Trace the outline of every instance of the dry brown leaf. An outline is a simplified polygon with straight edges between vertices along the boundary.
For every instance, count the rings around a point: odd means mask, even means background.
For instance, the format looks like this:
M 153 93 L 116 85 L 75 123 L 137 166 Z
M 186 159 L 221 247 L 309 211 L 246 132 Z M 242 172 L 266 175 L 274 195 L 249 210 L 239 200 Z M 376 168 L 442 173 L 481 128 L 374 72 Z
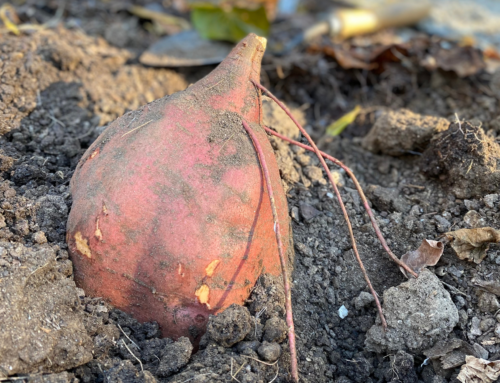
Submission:
M 444 247 L 442 242 L 431 240 L 424 239 L 418 249 L 407 253 L 402 256 L 401 261 L 408 265 L 410 268 L 418 274 L 424 267 L 429 266 L 434 266 L 439 260 L 443 252 Z M 402 272 L 406 275 L 404 269 L 400 268 Z
M 325 46 L 311 45 L 309 48 L 309 52 L 313 53 L 317 53 L 321 52 L 327 56 L 334 58 L 339 64 L 342 68 L 347 69 L 361 69 L 372 70 L 378 67 L 378 65 L 370 62 L 366 62 L 358 58 L 351 54 L 351 52 L 340 45 L 330 46 Z
M 461 370 L 457 378 L 460 382 L 465 383 L 491 383 L 496 382 L 500 375 L 500 361 L 493 361 L 491 362 L 487 360 L 477 358 L 469 355 L 470 356 L 466 356 L 466 364 L 462 366 Z
M 421 64 L 429 70 L 433 70 L 439 68 L 448 71 L 453 71 L 460 77 L 465 77 L 473 75 L 485 68 L 485 64 L 482 53 L 479 49 L 469 46 L 451 46 L 446 49 L 441 46 L 441 44 L 433 44 L 430 49 L 430 53 L 425 58 Z
M 498 296 L 500 296 L 500 281 L 495 280 L 487 281 L 474 278 L 472 281 L 473 284 L 482 288 L 488 292 Z
M 449 369 L 458 367 L 464 364 L 467 355 L 476 355 L 475 351 L 472 346 L 460 339 L 449 339 L 437 342 L 431 349 L 426 350 L 423 352 L 426 357 L 432 360 L 439 359 L 441 363 L 441 367 L 444 369 Z
M 484 228 L 468 229 L 461 229 L 456 231 L 444 233 L 446 237 L 450 242 L 451 246 L 454 250 L 460 259 L 472 261 L 478 264 L 485 258 L 490 243 L 496 243 L 500 242 L 500 232 L 490 227 L 482 227 Z

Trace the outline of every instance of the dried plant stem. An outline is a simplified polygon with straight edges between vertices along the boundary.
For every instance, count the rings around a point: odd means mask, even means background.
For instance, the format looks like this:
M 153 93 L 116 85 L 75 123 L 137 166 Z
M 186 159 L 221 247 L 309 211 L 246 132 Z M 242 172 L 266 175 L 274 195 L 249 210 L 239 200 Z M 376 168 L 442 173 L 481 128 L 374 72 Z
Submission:
M 416 278 L 418 274 L 414 272 L 411 268 L 399 259 L 389 248 L 377 223 L 373 213 L 370 207 L 367 199 L 356 177 L 348 167 L 340 161 L 324 152 L 320 151 L 321 155 L 335 164 L 344 169 L 353 182 L 359 194 L 375 232 L 384 249 L 389 255 L 394 262 Z M 274 131 L 265 126 L 264 128 L 267 132 L 283 140 L 312 152 L 315 150 L 312 147 L 289 138 Z
M 386 329 L 387 325 L 378 296 L 373 287 L 360 256 L 357 247 L 353 232 L 352 226 L 346 209 L 336 184 L 323 156 L 312 139 L 306 131 L 298 122 L 284 104 L 279 101 L 271 92 L 261 85 L 254 82 L 257 87 L 268 94 L 285 112 L 292 120 L 309 142 L 314 151 L 321 163 L 332 185 L 338 200 L 346 222 L 350 236 L 352 248 L 370 291 L 374 298 L 383 328 Z
M 256 150 L 264 177 L 270 201 L 274 223 L 274 231 L 275 231 L 284 284 L 286 319 L 288 329 L 288 333 L 291 361 L 291 374 L 295 382 L 299 381 L 298 373 L 296 348 L 295 341 L 295 332 L 293 318 L 291 299 L 291 290 L 283 247 L 279 222 L 270 176 L 263 150 L 256 135 L 245 121 L 243 121 L 243 126 L 249 135 Z

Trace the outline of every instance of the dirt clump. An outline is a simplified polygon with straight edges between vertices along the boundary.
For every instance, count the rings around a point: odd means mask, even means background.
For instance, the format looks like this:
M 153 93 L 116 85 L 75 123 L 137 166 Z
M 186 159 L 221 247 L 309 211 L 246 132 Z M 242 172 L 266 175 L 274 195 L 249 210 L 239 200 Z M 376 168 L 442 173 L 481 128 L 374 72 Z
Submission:
M 176 342 L 168 344 L 162 351 L 162 357 L 158 368 L 156 374 L 160 377 L 165 377 L 169 376 L 178 371 L 189 362 L 190 357 L 193 350 L 193 346 L 187 337 L 180 337 Z
M 5 377 L 9 375 L 48 372 L 60 372 L 88 362 L 92 359 L 92 341 L 83 324 L 84 313 L 79 299 L 74 281 L 68 278 L 72 272 L 71 262 L 56 262 L 56 256 L 68 256 L 55 245 L 36 245 L 30 248 L 26 247 L 21 244 L 14 245 L 7 242 L 0 242 L 1 263 L 0 268 L 3 278 L 0 279 L 0 320 L 2 327 L 0 334 L 0 376 Z
M 492 138 L 488 136 L 480 126 L 475 126 L 468 122 L 457 122 L 449 125 L 448 129 L 435 135 L 421 158 L 421 169 L 428 176 L 437 177 L 459 198 L 481 197 L 487 194 L 497 192 L 500 187 L 500 145 Z
M 230 347 L 245 338 L 252 328 L 250 314 L 247 308 L 234 304 L 216 316 L 211 315 L 207 327 L 207 333 L 210 338 L 222 346 L 226 347 Z
M 431 271 L 423 270 L 417 279 L 412 279 L 396 287 L 392 287 L 384 292 L 384 298 L 383 307 L 388 326 L 386 332 L 379 323 L 375 325 L 367 332 L 366 345 L 369 350 L 378 352 L 387 351 L 408 350 L 414 353 L 420 353 L 425 349 L 433 346 L 437 341 L 445 338 L 453 329 L 459 319 L 457 310 L 447 290 L 445 290 L 438 278 Z
M 447 129 L 449 123 L 446 119 L 438 117 L 422 115 L 413 112 L 407 109 L 400 109 L 398 110 L 385 110 L 381 111 L 373 126 L 367 135 L 363 138 L 362 145 L 365 149 L 369 150 L 375 153 L 381 153 L 394 156 L 400 156 L 412 151 L 420 152 L 424 150 L 434 134 L 438 133 Z

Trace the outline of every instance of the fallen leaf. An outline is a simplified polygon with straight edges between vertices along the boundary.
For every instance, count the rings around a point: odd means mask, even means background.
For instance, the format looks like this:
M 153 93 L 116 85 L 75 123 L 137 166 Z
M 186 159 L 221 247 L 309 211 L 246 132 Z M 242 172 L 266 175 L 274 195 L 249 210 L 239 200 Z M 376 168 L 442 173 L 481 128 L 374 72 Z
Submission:
M 476 355 L 475 351 L 472 346 L 460 339 L 455 338 L 442 341 L 439 342 L 430 349 L 426 350 L 423 352 L 426 357 L 432 360 L 439 359 L 441 363 L 441 367 L 444 369 L 448 369 L 458 367 L 465 363 L 467 355 Z
M 490 243 L 496 243 L 500 242 L 500 232 L 490 227 L 482 227 L 484 228 L 466 229 L 461 229 L 456 231 L 444 233 L 446 237 L 450 242 L 451 246 L 454 250 L 460 259 L 472 261 L 478 264 L 485 258 Z
M 457 378 L 460 382 L 465 383 L 491 383 L 496 382 L 500 375 L 500 361 L 493 361 L 491 362 L 487 360 L 477 358 L 473 356 L 466 356 L 466 364 L 462 366 L 461 370 Z
M 351 111 L 347 113 L 334 122 L 328 126 L 326 130 L 327 134 L 333 136 L 337 136 L 341 134 L 345 128 L 355 120 L 361 109 L 360 105 L 356 105 L 356 107 Z
M 446 48 L 442 48 L 442 44 L 433 44 L 430 49 L 430 53 L 421 62 L 422 66 L 429 70 L 433 70 L 437 68 L 447 71 L 453 71 L 460 77 L 466 77 L 477 73 L 486 67 L 481 51 L 479 49 L 469 46 L 464 46 L 454 45 L 445 41 Z
M 438 241 L 424 239 L 418 249 L 407 253 L 402 256 L 401 261 L 407 265 L 414 271 L 419 274 L 421 270 L 427 266 L 434 266 L 439 260 L 443 252 L 444 247 L 442 242 Z M 403 273 L 407 276 L 404 269 L 400 268 Z
M 489 281 L 486 281 L 477 279 L 473 279 L 472 282 L 475 285 L 495 295 L 500 296 L 500 281 L 493 280 Z
M 16 35 L 20 35 L 20 32 L 16 24 L 10 20 L 9 16 L 16 18 L 17 18 L 17 16 L 15 12 L 15 10 L 10 4 L 6 3 L 0 7 L 0 18 L 3 23 L 7 29 L 11 32 Z
M 348 50 L 339 45 L 331 46 L 325 46 L 311 45 L 308 50 L 311 53 L 322 53 L 326 55 L 335 59 L 343 69 L 361 69 L 372 70 L 378 67 L 377 64 L 364 61 L 356 57 Z
M 183 18 L 167 14 L 167 13 L 151 10 L 144 7 L 134 5 L 129 8 L 129 12 L 143 19 L 151 20 L 158 24 L 158 30 L 162 30 L 168 34 L 174 34 L 184 30 L 188 30 L 192 27 L 189 22 Z
M 254 33 L 260 36 L 267 36 L 270 25 L 267 17 L 265 8 L 262 6 L 256 9 L 247 9 L 235 7 L 220 7 L 207 3 L 199 3 L 193 6 L 191 14 L 191 20 L 194 27 L 202 37 L 206 39 L 226 41 L 237 42 L 250 33 Z

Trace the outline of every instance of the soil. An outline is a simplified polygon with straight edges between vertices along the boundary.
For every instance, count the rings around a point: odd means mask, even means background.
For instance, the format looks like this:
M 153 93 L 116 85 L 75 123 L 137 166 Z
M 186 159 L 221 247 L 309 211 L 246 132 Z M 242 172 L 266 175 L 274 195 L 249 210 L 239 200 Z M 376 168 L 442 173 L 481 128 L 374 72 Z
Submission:
M 196 352 L 184 337 L 178 340 L 162 339 L 157 323 L 140 323 L 98 298 L 86 296 L 74 283 L 64 235 L 71 204 L 69 181 L 80 158 L 109 122 L 144 104 L 183 89 L 213 69 L 209 67 L 173 70 L 148 68 L 138 63 L 138 54 L 157 38 L 145 30 L 139 20 L 123 10 L 127 2 L 69 1 L 60 27 L 20 36 L 2 35 L 0 46 L 0 284 L 0 378 L 15 377 L 17 382 L 230 382 L 290 382 L 282 281 L 266 274 L 260 277 L 245 308 L 230 307 L 223 315 L 210 318 L 209 329 Z M 285 59 L 268 56 L 264 58 L 262 82 L 304 118 L 305 126 L 324 150 L 343 161 L 354 171 L 367 194 L 387 243 L 398 257 L 418 247 L 423 239 L 439 239 L 444 232 L 476 226 L 467 217 L 473 216 L 483 226 L 500 227 L 500 213 L 497 194 L 500 126 L 499 97 L 495 91 L 496 75 L 483 71 L 463 79 L 454 73 L 389 63 L 381 74 L 356 69 L 346 70 L 324 55 L 297 51 Z M 426 361 L 426 351 L 415 348 L 375 352 L 365 344 L 369 330 L 378 323 L 376 307 L 366 296 L 367 286 L 354 256 L 343 216 L 316 158 L 304 150 L 270 137 L 277 156 L 291 214 L 295 253 L 292 299 L 297 337 L 300 376 L 303 382 L 455 382 L 461 365 L 445 369 L 436 360 Z M 500 250 L 493 244 L 480 264 L 460 260 L 448 245 L 438 265 L 428 268 L 443 290 L 439 296 L 452 302 L 459 316 L 449 334 L 431 335 L 463 341 L 466 349 L 490 360 L 500 360 L 500 345 L 493 340 L 500 323 L 498 299 L 494 289 L 486 291 L 473 282 L 480 279 L 484 285 L 500 280 Z M 387 299 L 386 291 L 408 281 L 383 250 L 374 233 L 352 181 L 342 171 L 334 169 L 352 223 L 360 254 L 377 293 Z M 368 151 L 362 141 L 383 112 L 399 113 L 402 107 L 412 112 L 408 127 L 428 115 L 448 120 L 452 124 L 435 130 L 431 137 L 404 146 L 405 153 L 378 154 Z M 16 8 L 23 22 L 46 21 L 55 15 L 56 5 L 49 1 L 27 1 Z M 358 118 L 338 137 L 324 137 L 326 125 L 357 105 L 363 108 Z M 266 111 L 268 125 L 286 135 L 297 135 L 278 110 Z M 404 126 L 405 112 L 393 119 Z M 343 305 L 348 315 L 342 319 L 339 310 Z

